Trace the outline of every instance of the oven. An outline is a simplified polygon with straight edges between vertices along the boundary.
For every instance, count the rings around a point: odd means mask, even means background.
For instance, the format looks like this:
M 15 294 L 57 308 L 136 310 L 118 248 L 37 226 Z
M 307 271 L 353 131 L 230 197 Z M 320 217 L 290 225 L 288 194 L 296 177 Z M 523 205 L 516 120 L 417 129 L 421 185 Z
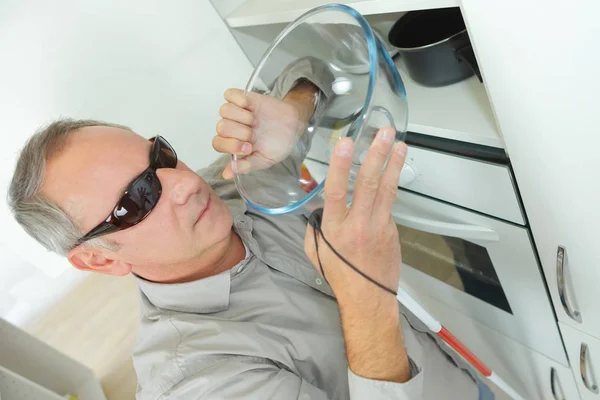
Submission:
M 442 302 L 463 314 L 563 364 L 567 361 L 534 245 L 520 202 L 518 193 L 506 155 L 490 152 L 486 148 L 473 149 L 473 156 L 428 148 L 424 145 L 411 143 L 411 135 L 406 139 L 409 146 L 408 157 L 399 183 L 400 187 L 393 213 L 402 249 L 401 285 L 418 299 L 428 296 Z M 325 154 L 311 149 L 310 160 L 305 161 L 309 171 L 320 179 L 326 173 Z
M 401 284 L 417 297 L 430 296 L 500 332 L 560 362 L 564 362 L 564 352 L 547 293 L 528 230 L 524 227 L 500 220 L 407 191 L 400 191 L 392 214 L 397 224 L 402 250 L 403 268 L 401 274 Z

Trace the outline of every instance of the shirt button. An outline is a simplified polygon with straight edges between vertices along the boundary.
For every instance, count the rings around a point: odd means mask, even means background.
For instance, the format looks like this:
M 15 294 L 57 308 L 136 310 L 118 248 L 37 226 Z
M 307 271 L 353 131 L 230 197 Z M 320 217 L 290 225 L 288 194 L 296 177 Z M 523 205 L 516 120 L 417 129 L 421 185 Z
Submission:
M 316 279 L 315 281 L 317 285 L 321 285 L 323 282 L 320 278 L 316 278 Z

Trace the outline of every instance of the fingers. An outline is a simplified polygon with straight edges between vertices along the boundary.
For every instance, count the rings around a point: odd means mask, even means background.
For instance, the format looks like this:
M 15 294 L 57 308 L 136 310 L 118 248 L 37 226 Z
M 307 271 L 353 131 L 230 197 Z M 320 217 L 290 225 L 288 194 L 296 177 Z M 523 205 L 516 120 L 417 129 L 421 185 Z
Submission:
M 212 143 L 213 147 L 217 152 L 224 153 L 239 155 L 249 155 L 252 151 L 252 146 L 249 142 L 244 142 L 234 138 L 227 138 L 219 136 L 214 136 Z
M 250 155 L 253 149 L 252 144 L 255 140 L 255 136 L 252 127 L 254 120 L 254 114 L 244 107 L 249 107 L 250 101 L 241 89 L 229 89 L 225 92 L 224 96 L 228 103 L 222 105 L 219 111 L 219 113 L 222 118 L 217 124 L 216 128 L 217 136 L 213 138 L 213 146 L 217 152 L 239 155 Z M 224 175 L 233 176 L 233 172 L 230 166 L 224 171 Z
M 407 147 L 405 143 L 400 142 L 395 144 L 391 155 L 386 166 L 380 181 L 374 208 L 374 217 L 383 222 L 388 221 L 392 209 L 396 201 L 396 197 L 398 189 L 398 183 L 405 160 L 407 152 Z
M 243 90 L 239 89 L 231 88 L 233 89 L 227 89 L 224 93 L 224 97 L 227 102 L 234 104 L 239 107 L 246 109 L 250 108 L 250 101 L 246 95 L 245 95 Z
M 240 107 L 235 104 L 231 103 L 226 103 L 221 106 L 219 113 L 220 116 L 225 119 L 234 121 L 247 126 L 252 126 L 254 122 L 254 115 L 248 110 Z
M 242 124 L 238 122 L 226 119 L 221 119 L 216 126 L 216 131 L 219 136 L 225 138 L 233 138 L 243 142 L 253 143 L 255 139 L 253 131 L 249 126 Z
M 344 138 L 337 142 L 330 160 L 329 168 L 324 186 L 325 200 L 323 219 L 329 221 L 341 221 L 346 217 L 347 205 L 348 183 L 354 143 L 350 138 Z
M 355 186 L 351 210 L 351 213 L 358 213 L 362 216 L 369 218 L 373 209 L 374 202 L 379 186 L 382 169 L 385 164 L 387 157 L 395 139 L 395 129 L 390 127 L 379 130 L 358 173 Z

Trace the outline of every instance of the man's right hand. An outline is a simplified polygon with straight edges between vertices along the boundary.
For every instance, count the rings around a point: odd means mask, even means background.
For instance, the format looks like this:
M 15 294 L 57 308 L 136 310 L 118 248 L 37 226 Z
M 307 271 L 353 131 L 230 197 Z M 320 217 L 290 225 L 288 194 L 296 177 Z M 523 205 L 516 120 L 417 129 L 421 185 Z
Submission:
M 330 163 L 325 185 L 325 202 L 321 225 L 322 233 L 335 250 L 362 272 L 394 292 L 398 289 L 401 255 L 397 229 L 390 212 L 396 200 L 398 181 L 404 162 L 407 149 L 405 143 L 397 143 L 394 147 L 395 128 L 384 128 L 379 131 L 357 175 L 351 208 L 347 208 L 348 180 L 352 161 L 353 143 L 350 138 L 344 138 L 336 144 Z M 406 382 L 410 377 L 410 370 L 403 344 L 399 319 L 399 310 L 396 297 L 366 279 L 348 266 L 319 238 L 318 252 L 325 276 L 335 294 L 339 304 L 347 350 L 349 366 L 354 373 L 367 378 L 400 382 Z M 320 270 L 313 230 L 309 225 L 305 239 L 305 251 L 316 268 Z M 393 145 L 393 151 L 382 174 L 386 159 Z
M 325 202 L 321 226 L 323 234 L 335 249 L 364 273 L 393 291 L 397 291 L 401 261 L 401 252 L 396 225 L 390 213 L 396 201 L 398 181 L 403 166 L 407 147 L 403 142 L 394 145 L 396 131 L 392 128 L 384 128 L 379 131 L 357 175 L 351 207 L 347 207 L 348 186 L 350 169 L 352 161 L 353 141 L 349 138 L 344 138 L 337 143 L 331 158 L 324 188 Z M 326 277 L 337 297 L 342 299 L 355 300 L 360 303 L 367 299 L 393 296 L 370 282 L 351 269 L 331 251 L 321 239 L 319 245 L 319 253 Z M 309 226 L 305 240 L 305 250 L 311 261 L 318 269 L 318 262 L 312 227 Z M 394 148 L 386 167 L 382 170 L 393 145 Z

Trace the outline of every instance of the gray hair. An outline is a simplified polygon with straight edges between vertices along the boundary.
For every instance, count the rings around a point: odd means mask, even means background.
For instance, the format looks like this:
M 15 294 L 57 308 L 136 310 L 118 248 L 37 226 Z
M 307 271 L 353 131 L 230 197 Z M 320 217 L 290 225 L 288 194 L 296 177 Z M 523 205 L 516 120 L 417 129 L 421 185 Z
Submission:
M 56 204 L 44 196 L 41 192 L 47 160 L 56 155 L 62 150 L 69 134 L 74 131 L 85 127 L 104 126 L 121 128 L 131 131 L 129 127 L 93 120 L 59 119 L 40 129 L 29 139 L 19 156 L 8 193 L 8 204 L 16 220 L 28 234 L 49 250 L 65 256 L 76 245 L 83 234 L 73 219 Z M 104 238 L 96 238 L 85 243 L 89 246 L 114 250 L 118 250 L 117 244 Z

